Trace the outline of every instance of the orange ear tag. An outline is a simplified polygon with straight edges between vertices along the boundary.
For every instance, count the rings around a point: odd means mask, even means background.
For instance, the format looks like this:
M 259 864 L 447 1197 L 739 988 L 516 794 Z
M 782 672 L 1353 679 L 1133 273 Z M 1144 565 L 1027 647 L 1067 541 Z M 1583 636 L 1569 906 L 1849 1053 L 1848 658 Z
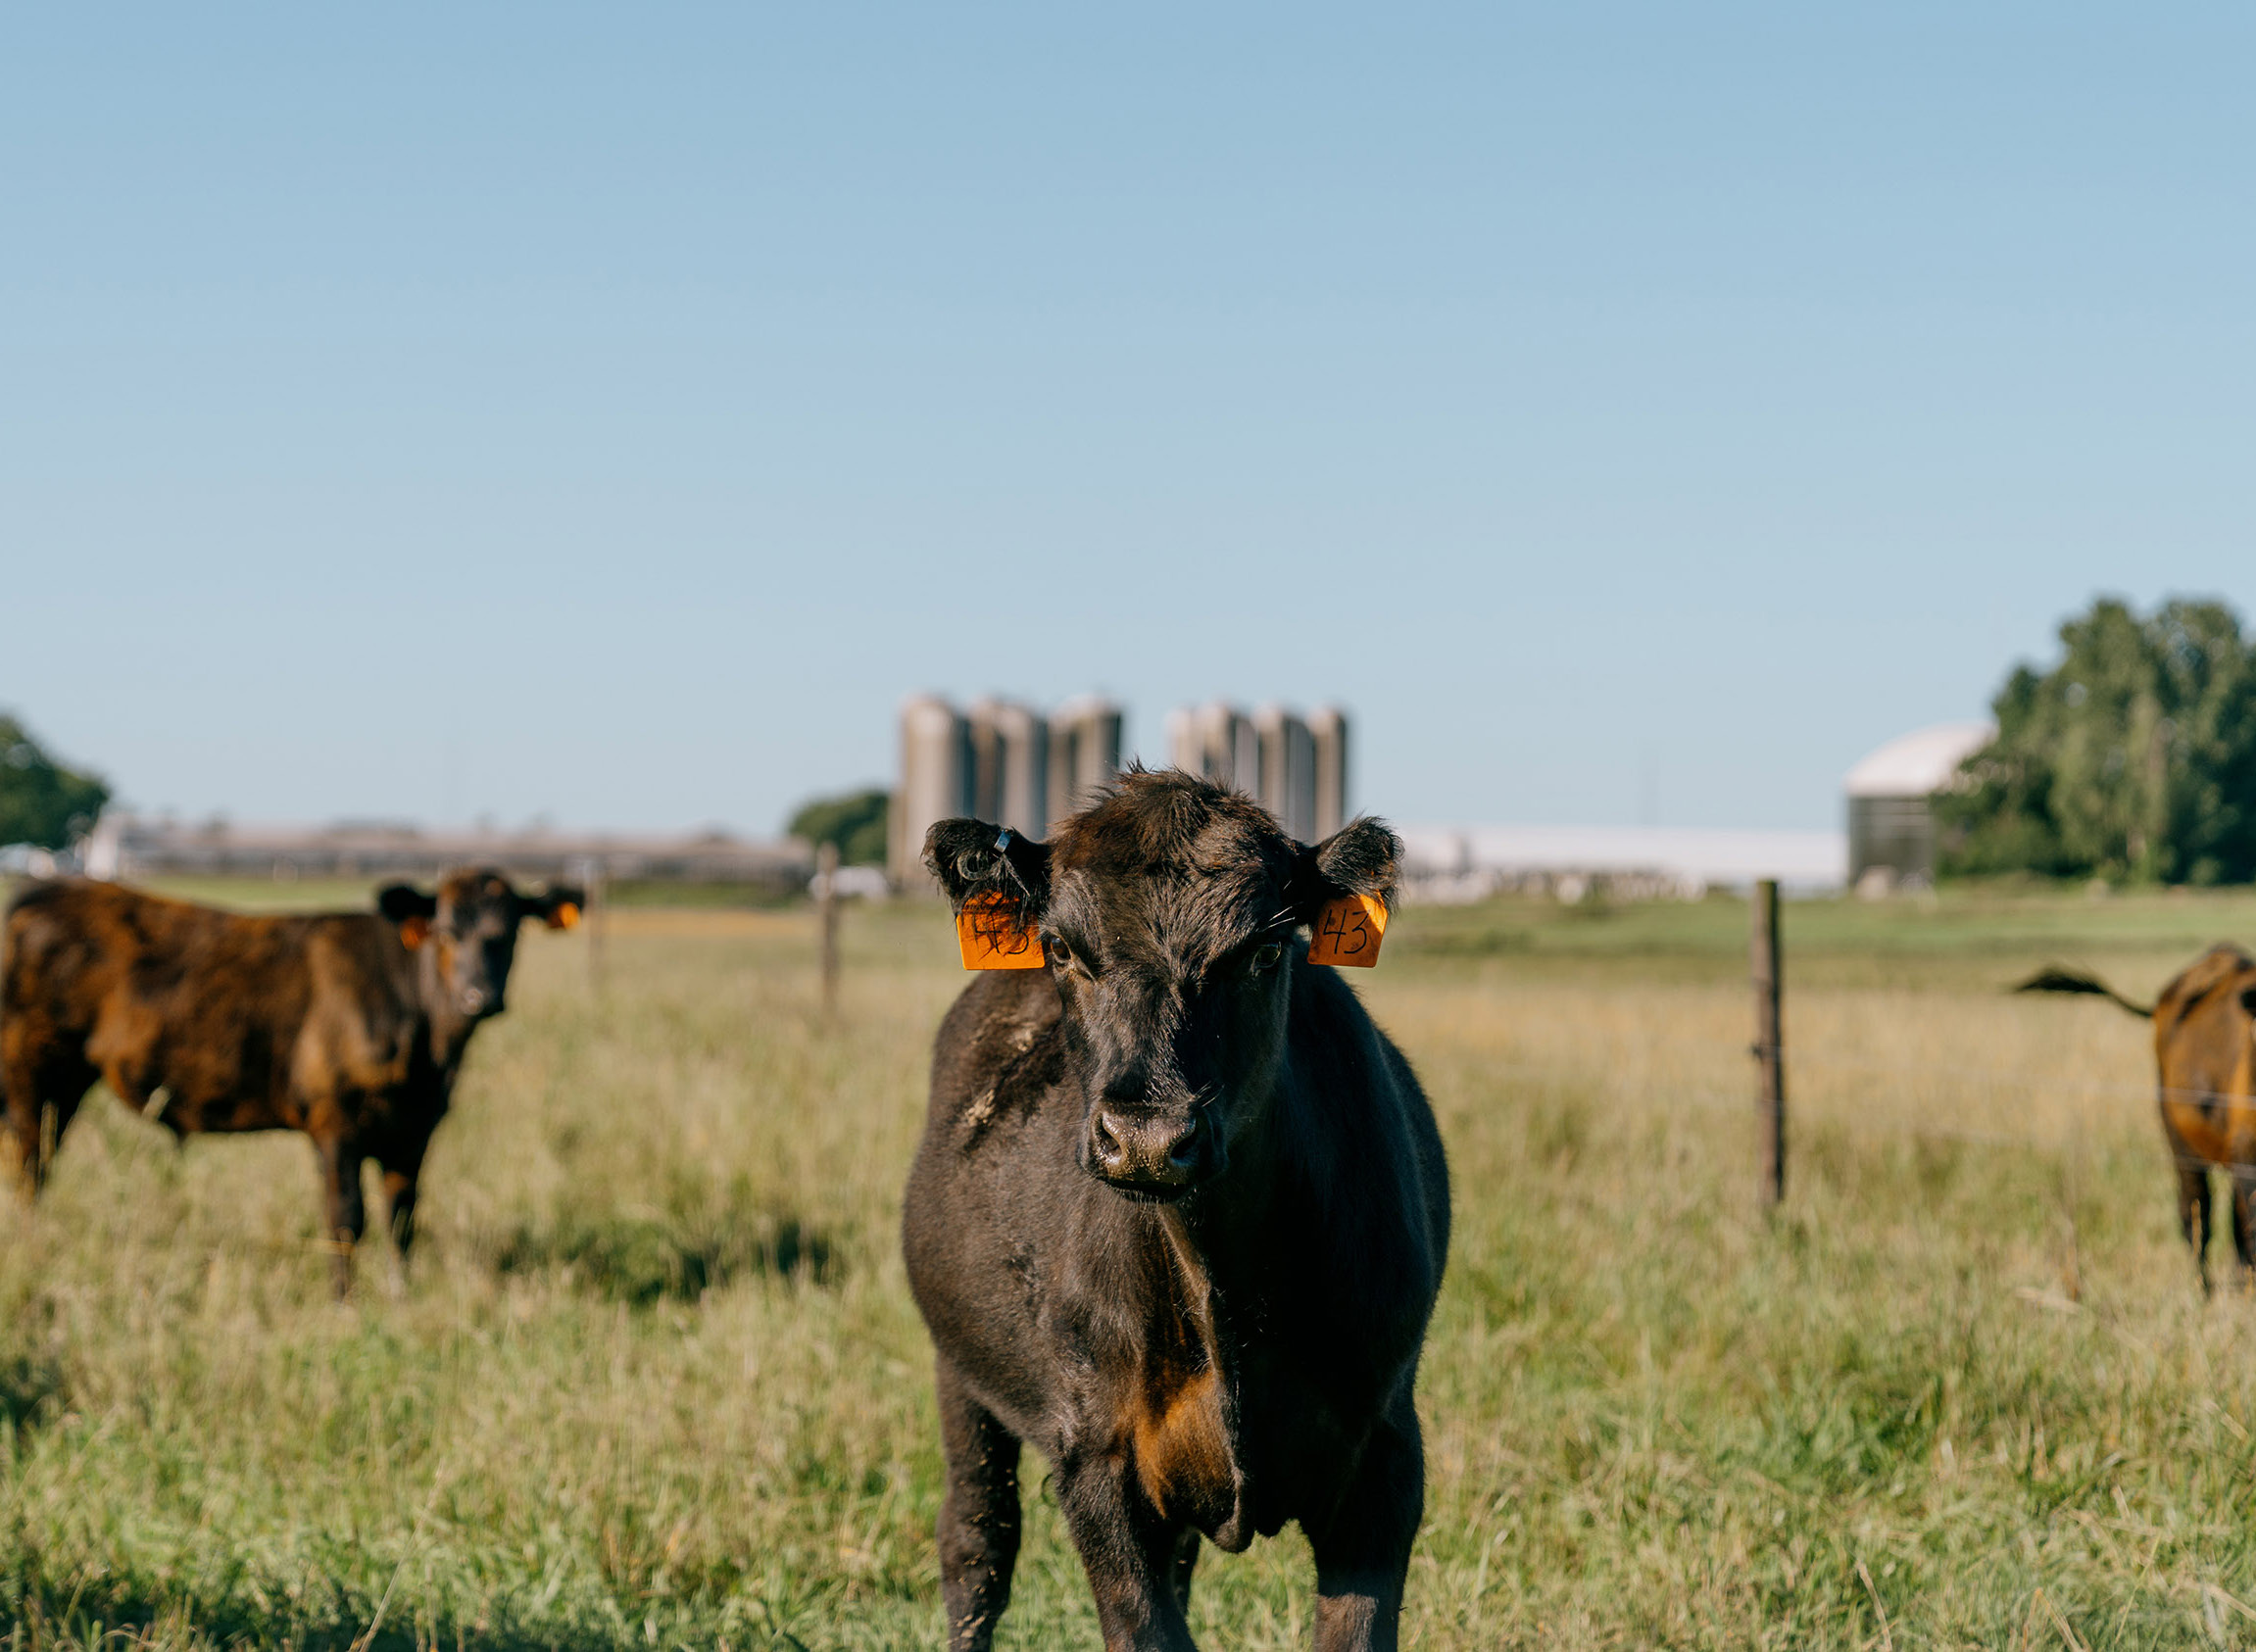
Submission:
M 579 905 L 570 901 L 564 901 L 558 904 L 554 910 L 553 919 L 553 927 L 565 931 L 571 930 L 577 926 L 581 915 Z
M 400 939 L 407 948 L 413 950 L 418 948 L 428 937 L 429 921 L 421 916 L 411 916 L 401 921 L 399 928 Z
M 968 900 L 956 919 L 963 967 L 969 970 L 1040 968 L 1045 964 L 1044 950 L 1037 931 L 1021 921 L 1017 904 L 994 894 Z
M 1387 906 L 1375 897 L 1349 894 L 1325 902 L 1316 916 L 1308 955 L 1309 962 L 1337 966 L 1375 967 L 1388 918 Z

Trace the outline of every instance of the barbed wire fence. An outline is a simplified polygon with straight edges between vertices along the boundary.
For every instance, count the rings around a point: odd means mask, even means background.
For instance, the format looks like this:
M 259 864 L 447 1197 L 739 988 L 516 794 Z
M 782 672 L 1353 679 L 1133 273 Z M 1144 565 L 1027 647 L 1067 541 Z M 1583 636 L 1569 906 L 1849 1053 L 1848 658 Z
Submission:
M 1786 1077 L 1789 1064 L 1784 1029 L 1784 954 L 1778 885 L 1766 879 L 1755 886 L 1748 969 L 1754 996 L 1754 1039 L 1748 1049 L 1756 1065 L 1755 1094 L 1760 1200 L 1767 1213 L 1784 1200 L 1788 1147 Z M 1878 1061 L 1795 1050 L 1790 1062 L 1794 1070 L 1852 1077 L 1925 1081 L 1962 1087 L 1970 1080 L 1986 1087 L 2115 1102 L 2136 1102 L 2158 1110 L 2174 1100 L 2205 1108 L 2256 1112 L 2256 1095 L 2209 1088 L 2147 1084 L 2067 1080 L 2053 1074 L 1960 1063 Z M 1944 1141 L 2028 1154 L 2044 1151 L 2058 1167 L 2057 1200 L 2069 1249 L 2063 1280 L 2070 1302 L 2081 1299 L 2082 1242 L 2078 1213 L 2088 1170 L 2088 1130 L 2070 1127 L 2057 1142 L 2039 1142 L 2025 1135 L 1936 1124 L 1878 1125 L 1866 1120 L 1850 1125 L 1850 1133 L 1868 1139 Z M 2163 1163 L 2203 1176 L 2203 1205 L 2209 1205 L 2208 1173 L 2223 1172 L 2231 1184 L 2199 1237 L 2213 1240 L 2216 1227 L 2230 1222 L 2244 1255 L 2256 1256 L 2256 1167 L 2188 1150 L 2171 1128 L 2156 1131 Z M 2205 1285 L 2208 1280 L 2205 1243 L 2195 1256 Z
M 1625 1075 L 1614 1061 L 1598 1064 L 1612 1076 L 1593 1084 L 1588 1062 L 1564 1066 L 1513 1044 L 1480 1058 L 1487 1077 L 1544 1087 L 1568 1099 L 1579 1093 L 1607 1094 L 1626 1102 L 1665 1096 L 1669 1110 L 1721 1121 L 1754 1101 L 1753 1192 L 1764 1216 L 1780 1211 L 1789 1183 L 1790 1150 L 1808 1151 L 1807 1142 L 1944 1142 L 2014 1156 L 2053 1178 L 2049 1195 L 2063 1238 L 2062 1297 L 2045 1294 L 2040 1305 L 2059 1308 L 2082 1301 L 2085 1228 L 2093 1216 L 2093 1176 L 2115 1174 L 2133 1138 L 2125 1125 L 2133 1116 L 2148 1122 L 2138 1136 L 2156 1170 L 2217 1172 L 2231 1184 L 2210 1200 L 2209 1245 L 2223 1238 L 2216 1230 L 2237 1221 L 2235 1194 L 2248 1205 L 2250 1252 L 2256 1255 L 2256 1162 L 2231 1163 L 2183 1148 L 2163 1126 L 2160 1104 L 2177 1101 L 2256 1118 L 2256 1093 L 2062 1071 L 2059 1065 L 2008 1066 L 1982 1060 L 1891 1059 L 1835 1052 L 1820 1043 L 1790 1043 L 1787 1035 L 1786 944 L 1776 884 L 1757 884 L 1752 901 L 1748 979 L 1752 989 L 1752 1040 L 1719 1047 L 1702 1036 L 1697 1073 L 1656 1083 Z M 1730 1086 L 1727 1064 L 1734 1053 L 1754 1065 L 1753 1092 Z M 2030 1129 L 1985 1128 L 1980 1119 L 2028 1119 Z M 1790 1085 L 1796 1098 L 1822 1097 L 1817 1108 L 1789 1112 Z M 2037 1105 L 2043 1099 L 2082 1101 L 2075 1107 Z M 1929 1117 L 1933 1108 L 1952 1109 L 1954 1117 Z

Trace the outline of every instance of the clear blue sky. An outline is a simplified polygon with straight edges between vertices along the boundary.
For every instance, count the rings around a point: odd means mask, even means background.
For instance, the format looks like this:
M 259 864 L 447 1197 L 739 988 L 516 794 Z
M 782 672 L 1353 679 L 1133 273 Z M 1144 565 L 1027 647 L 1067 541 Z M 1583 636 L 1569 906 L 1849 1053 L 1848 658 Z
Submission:
M 375 815 L 772 831 L 799 798 L 892 772 L 892 710 L 904 692 L 1117 693 L 1148 755 L 1170 705 L 1214 696 L 1343 701 L 1360 717 L 1359 802 L 1405 820 L 1632 821 L 1651 774 L 1668 824 L 1831 825 L 1839 772 L 1881 738 L 1981 710 L 2004 671 L 2095 592 L 2256 594 L 2256 13 L 2245 7 L 1598 5 L 1560 8 L 16 7 L 0 36 L 0 702 L 141 804 L 262 819 Z

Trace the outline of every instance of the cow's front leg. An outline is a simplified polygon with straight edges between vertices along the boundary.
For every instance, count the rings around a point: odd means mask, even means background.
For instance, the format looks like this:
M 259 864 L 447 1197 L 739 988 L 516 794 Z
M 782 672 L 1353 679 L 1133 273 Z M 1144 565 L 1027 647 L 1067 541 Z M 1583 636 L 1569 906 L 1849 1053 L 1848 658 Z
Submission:
M 49 1115 L 41 1108 L 34 1082 L 21 1075 L 12 1083 L 5 1085 L 4 1123 L 8 1162 L 18 1189 L 26 1205 L 34 1201 L 43 1184 L 46 1166 L 43 1145 L 42 1119 Z
M 1178 1535 L 1176 1551 L 1169 1569 L 1169 1577 L 1178 1604 L 1187 1614 L 1194 1573 L 1201 1550 L 1201 1534 L 1197 1530 L 1187 1529 Z
M 427 1138 L 410 1147 L 392 1147 L 379 1155 L 389 1227 L 404 1278 L 406 1274 L 416 1232 L 415 1222 L 420 1170 L 427 1146 Z
M 19 1176 L 19 1189 L 27 1203 L 35 1199 L 49 1174 L 64 1131 L 69 1127 L 87 1089 L 98 1075 L 96 1069 L 74 1051 L 55 1047 L 41 1048 L 26 1035 L 0 1028 L 0 1048 L 6 1049 L 5 1070 L 0 1076 L 0 1089 L 5 1091 L 5 1137 Z
M 365 1205 L 362 1185 L 363 1153 L 340 1131 L 314 1137 L 323 1187 L 325 1239 L 332 1254 L 335 1294 L 341 1299 L 349 1293 L 353 1277 L 353 1251 L 365 1229 Z
M 1183 1610 L 1189 1576 L 1180 1563 L 1182 1529 L 1161 1519 L 1132 1482 L 1125 1453 L 1097 1451 L 1059 1466 L 1060 1504 L 1095 1596 L 1106 1652 L 1197 1652 Z
M 1017 1471 L 1022 1442 L 967 1391 L 945 1354 L 938 1361 L 936 1387 L 947 1471 L 947 1487 L 938 1524 L 938 1543 L 950 1652 L 988 1652 L 998 1621 L 1008 1600 L 1020 1535 L 1021 1510 Z
M 1423 1510 L 1423 1444 L 1414 1409 L 1406 1397 L 1375 1431 L 1350 1481 L 1330 1518 L 1308 1531 L 1317 1570 L 1318 1597 L 1314 1643 L 1317 1652 L 1392 1652 L 1398 1646 L 1398 1622 L 1409 1557 Z

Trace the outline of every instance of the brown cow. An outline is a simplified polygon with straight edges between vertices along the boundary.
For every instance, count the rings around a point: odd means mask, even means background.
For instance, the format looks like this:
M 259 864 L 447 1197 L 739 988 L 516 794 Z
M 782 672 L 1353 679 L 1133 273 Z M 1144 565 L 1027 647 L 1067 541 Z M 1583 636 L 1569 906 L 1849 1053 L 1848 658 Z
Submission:
M 362 1165 L 371 1157 L 381 1167 L 391 1229 L 404 1267 L 410 1250 L 419 1172 L 431 1134 L 446 1111 L 468 1041 L 480 1022 L 502 1011 L 520 918 L 569 928 L 585 898 L 574 888 L 522 897 L 496 871 L 449 873 L 435 897 L 399 884 L 380 891 L 377 913 L 238 916 L 100 882 L 70 880 L 31 884 L 7 908 L 7 960 L 0 978 L 0 1094 L 5 1094 L 5 1138 L 34 1197 L 86 1090 L 99 1077 L 124 1104 L 156 1119 L 182 1141 L 191 1135 L 286 1128 L 307 1133 L 318 1149 L 339 1294 L 350 1287 L 352 1249 L 365 1228 Z
M 2176 1167 L 2182 1231 L 2193 1250 L 2204 1292 L 2211 1288 L 2206 1257 L 2211 1232 L 2211 1165 L 2223 1169 L 2231 1179 L 2233 1237 L 2238 1257 L 2251 1283 L 2256 1283 L 2256 958 L 2237 947 L 2219 944 L 2174 978 L 2151 1008 L 2126 999 L 2093 975 L 2050 968 L 2023 984 L 2019 991 L 2089 994 L 2106 997 L 2129 1012 L 2154 1022 L 2160 1117 Z

